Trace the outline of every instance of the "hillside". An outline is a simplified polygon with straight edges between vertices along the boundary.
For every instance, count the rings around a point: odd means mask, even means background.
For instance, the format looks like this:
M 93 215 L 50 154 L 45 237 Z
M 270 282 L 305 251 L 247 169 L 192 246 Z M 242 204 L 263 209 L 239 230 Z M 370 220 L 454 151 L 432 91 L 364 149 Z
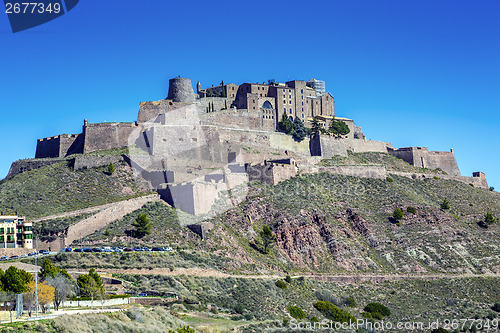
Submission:
M 28 219 L 32 219 L 104 204 L 143 195 L 148 191 L 136 183 L 131 169 L 123 162 L 115 165 L 116 170 L 112 175 L 108 175 L 106 167 L 73 170 L 68 160 L 34 170 L 28 171 L 15 176 L 11 179 L 0 181 L 0 211 L 25 215 Z
M 247 199 L 238 206 L 209 221 L 213 227 L 203 239 L 186 228 L 180 226 L 176 210 L 159 203 L 151 203 L 85 238 L 86 243 L 106 245 L 128 245 L 132 223 L 139 214 L 146 214 L 152 222 L 152 233 L 140 239 L 133 240 L 135 244 L 155 245 L 169 245 L 192 252 L 201 259 L 205 251 L 226 262 L 225 271 L 246 274 L 276 271 L 338 273 L 372 272 L 395 273 L 500 273 L 499 222 L 486 229 L 478 225 L 488 211 L 500 217 L 500 195 L 496 192 L 476 188 L 459 182 L 428 177 L 425 181 L 390 175 L 392 181 L 336 175 L 328 173 L 298 175 L 275 186 L 258 183 L 251 184 Z M 277 238 L 277 244 L 268 255 L 260 252 L 257 234 L 264 224 L 270 226 Z M 388 169 L 404 169 L 407 164 L 388 155 L 375 158 L 373 154 L 368 154 L 370 161 L 384 162 Z M 399 207 L 404 211 L 404 219 L 397 223 L 391 219 L 394 210 Z M 367 160 L 367 154 L 353 154 L 350 159 Z M 449 201 L 451 209 L 441 210 L 440 205 L 444 199 Z M 406 212 L 409 205 L 417 209 L 415 214 Z M 68 267 L 76 267 L 69 255 Z

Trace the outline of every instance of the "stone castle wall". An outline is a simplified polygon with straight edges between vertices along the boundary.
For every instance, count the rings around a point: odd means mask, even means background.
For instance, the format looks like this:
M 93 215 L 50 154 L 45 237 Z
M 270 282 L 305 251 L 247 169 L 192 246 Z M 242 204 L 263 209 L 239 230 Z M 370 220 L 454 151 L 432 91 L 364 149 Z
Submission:
M 453 151 L 448 152 L 442 151 L 428 151 L 428 148 L 424 147 L 403 147 L 405 148 L 393 149 L 388 149 L 388 152 L 392 155 L 403 160 L 412 165 L 433 170 L 439 168 L 452 176 L 461 176 Z
M 62 158 L 48 158 L 46 159 L 36 159 L 20 160 L 13 162 L 11 166 L 8 174 L 6 178 L 7 180 L 21 173 L 47 166 L 64 161 L 66 160 Z
M 100 123 L 96 124 L 88 124 L 84 129 L 84 144 L 83 153 L 87 153 L 99 150 L 104 150 L 108 149 L 125 147 L 129 145 L 129 139 L 133 131 L 137 129 L 137 125 L 133 123 Z

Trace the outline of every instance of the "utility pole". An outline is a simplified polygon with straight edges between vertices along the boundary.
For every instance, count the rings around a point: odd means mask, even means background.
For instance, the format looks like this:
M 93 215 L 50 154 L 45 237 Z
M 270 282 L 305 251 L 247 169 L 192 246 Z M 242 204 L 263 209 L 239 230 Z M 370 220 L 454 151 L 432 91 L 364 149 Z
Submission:
M 39 308 L 38 299 L 38 268 L 37 264 L 38 252 L 38 240 L 35 233 L 35 247 L 36 251 L 35 260 L 35 291 L 36 305 L 35 314 L 36 312 L 36 317 L 38 317 L 38 306 Z

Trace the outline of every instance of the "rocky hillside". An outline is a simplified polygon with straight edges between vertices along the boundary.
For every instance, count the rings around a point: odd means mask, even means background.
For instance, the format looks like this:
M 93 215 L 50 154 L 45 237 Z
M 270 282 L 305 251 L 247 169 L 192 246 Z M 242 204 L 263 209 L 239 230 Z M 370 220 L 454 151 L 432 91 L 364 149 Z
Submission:
M 169 245 L 199 253 L 207 251 L 213 256 L 220 256 L 227 263 L 226 270 L 234 273 L 305 272 L 342 273 L 373 272 L 384 273 L 500 273 L 500 248 L 498 243 L 500 228 L 498 221 L 488 226 L 480 225 L 487 211 L 500 217 L 500 193 L 480 189 L 455 181 L 439 179 L 439 174 L 422 181 L 393 175 L 385 180 L 353 177 L 324 173 L 297 176 L 276 186 L 257 183 L 251 185 L 247 199 L 238 206 L 211 220 L 209 224 L 212 228 L 203 239 L 180 225 L 176 211 L 166 205 L 150 204 L 114 222 L 105 230 L 100 230 L 84 240 L 99 244 L 128 244 L 127 233 L 138 214 L 147 214 L 152 222 L 152 233 L 137 242 L 147 245 Z M 276 236 L 276 243 L 269 254 L 263 254 L 258 234 L 263 225 L 268 225 Z M 400 169 L 406 167 L 388 155 L 376 158 L 377 162 L 391 163 L 388 169 Z M 404 218 L 398 222 L 391 217 L 396 207 L 404 211 Z M 449 203 L 450 209 L 441 209 L 441 203 L 446 199 Z M 358 160 L 367 160 L 367 156 L 350 156 Z M 415 213 L 408 212 L 408 207 L 415 207 Z

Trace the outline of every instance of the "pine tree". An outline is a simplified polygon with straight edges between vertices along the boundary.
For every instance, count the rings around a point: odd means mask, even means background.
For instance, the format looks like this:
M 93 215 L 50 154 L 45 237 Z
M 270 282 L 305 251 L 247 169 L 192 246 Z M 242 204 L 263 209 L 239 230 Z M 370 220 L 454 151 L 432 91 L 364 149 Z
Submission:
M 292 134 L 295 141 L 300 142 L 306 137 L 307 133 L 306 129 L 303 123 L 300 119 L 301 118 L 296 117 L 293 123 L 293 134 Z
M 263 247 L 263 251 L 266 255 L 268 253 L 269 247 L 273 244 L 275 240 L 275 236 L 267 225 L 264 225 L 262 230 L 260 233 L 261 238 Z
M 293 132 L 293 124 L 291 120 L 288 117 L 285 112 L 284 112 L 282 116 L 282 119 L 278 124 L 280 131 L 281 131 L 287 134 L 292 134 Z
M 146 214 L 139 214 L 135 221 L 132 224 L 136 229 L 134 233 L 136 236 L 140 238 L 151 233 L 151 226 Z
M 333 118 L 329 126 L 329 132 L 335 136 L 340 137 L 349 133 L 351 131 L 350 130 L 346 123 L 342 121 Z
M 312 124 L 312 126 L 311 131 L 313 135 L 320 134 L 322 129 L 321 125 L 316 117 L 313 117 Z
M 112 162 L 110 162 L 108 166 L 108 172 L 111 176 L 115 171 L 115 170 L 114 166 Z

